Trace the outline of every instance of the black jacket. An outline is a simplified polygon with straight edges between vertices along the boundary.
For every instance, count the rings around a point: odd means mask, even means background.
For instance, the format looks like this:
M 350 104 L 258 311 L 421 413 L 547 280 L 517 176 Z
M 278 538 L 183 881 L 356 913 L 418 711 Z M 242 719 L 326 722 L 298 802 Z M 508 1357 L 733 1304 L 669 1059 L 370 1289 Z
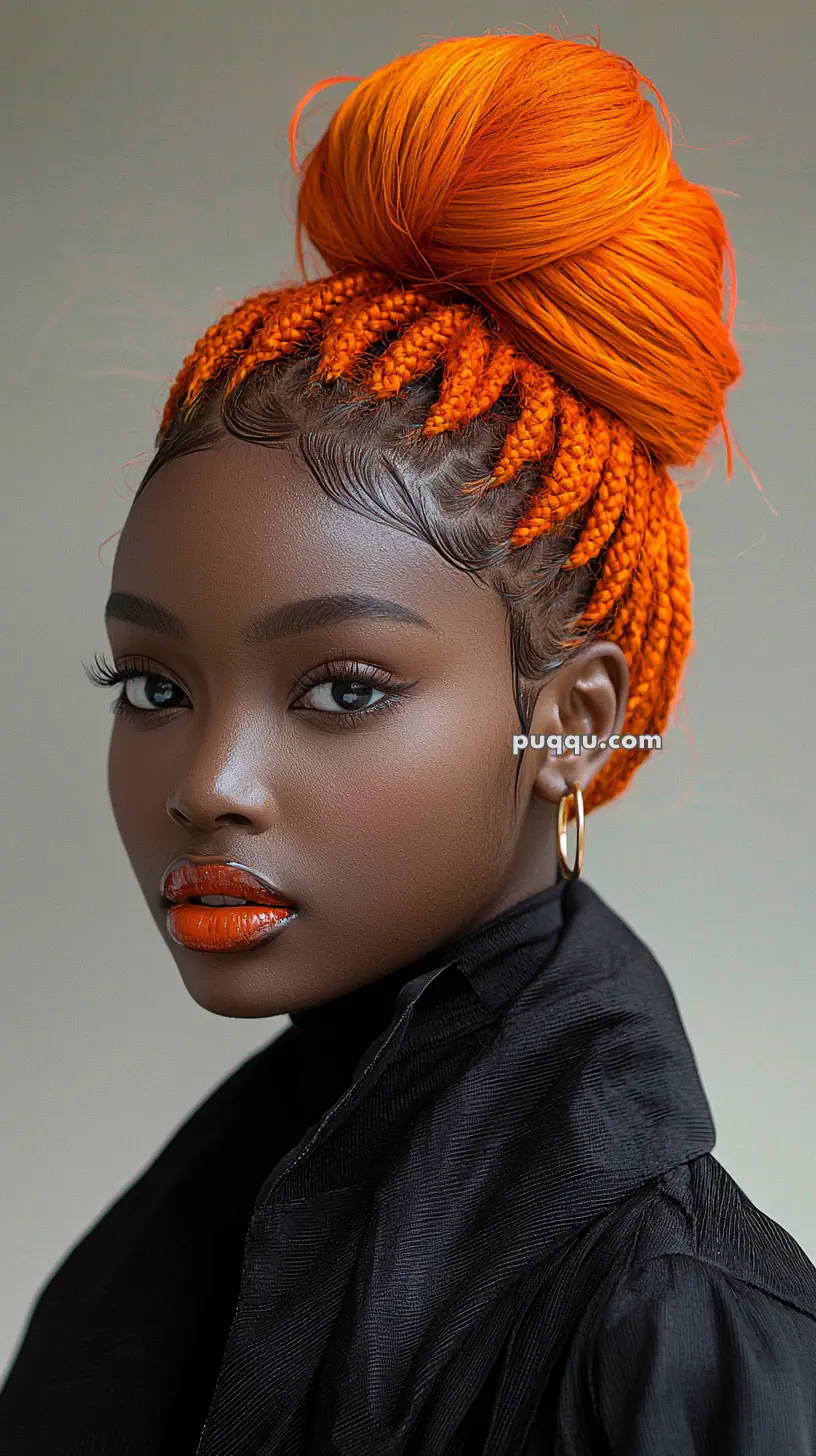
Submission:
M 293 1026 L 242 1065 L 190 1117 L 155 1160 L 68 1255 L 39 1296 L 0 1401 L 0 1456 L 545 1456 L 813 1456 L 816 1451 L 816 1271 L 792 1238 L 759 1211 L 714 1159 L 711 1117 L 671 990 L 649 950 L 585 882 L 547 890 L 381 982 L 293 1017 Z

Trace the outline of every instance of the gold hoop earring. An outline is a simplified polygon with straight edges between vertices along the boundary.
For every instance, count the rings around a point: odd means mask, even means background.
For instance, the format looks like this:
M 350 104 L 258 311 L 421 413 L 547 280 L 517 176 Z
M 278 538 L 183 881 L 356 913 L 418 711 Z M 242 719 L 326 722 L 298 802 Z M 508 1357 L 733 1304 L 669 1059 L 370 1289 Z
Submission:
M 567 880 L 574 880 L 579 877 L 583 863 L 585 840 L 585 817 L 583 795 L 578 781 L 573 781 L 561 797 L 558 807 L 558 851 L 559 863 L 562 874 Z M 571 868 L 566 857 L 567 847 L 567 814 L 569 803 L 573 798 L 575 802 L 577 838 L 575 860 Z

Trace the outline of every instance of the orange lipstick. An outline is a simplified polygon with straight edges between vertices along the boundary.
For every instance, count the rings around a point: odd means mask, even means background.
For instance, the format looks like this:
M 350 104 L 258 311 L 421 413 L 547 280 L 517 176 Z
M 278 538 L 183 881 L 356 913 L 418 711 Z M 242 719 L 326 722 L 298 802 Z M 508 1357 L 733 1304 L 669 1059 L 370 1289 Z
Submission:
M 191 857 L 174 860 L 162 877 L 161 896 L 168 904 L 166 923 L 171 939 L 188 949 L 209 952 L 231 952 L 246 951 L 269 939 L 297 917 L 296 906 L 263 876 L 244 865 L 231 861 Z M 245 902 L 240 904 L 210 905 L 201 901 L 216 897 Z

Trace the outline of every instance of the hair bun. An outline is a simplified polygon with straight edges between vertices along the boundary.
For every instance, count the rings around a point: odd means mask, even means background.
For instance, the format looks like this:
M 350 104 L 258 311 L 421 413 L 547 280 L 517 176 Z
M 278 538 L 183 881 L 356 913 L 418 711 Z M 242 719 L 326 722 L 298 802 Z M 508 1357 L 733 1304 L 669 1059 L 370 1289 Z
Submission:
M 663 465 L 690 465 L 697 459 L 715 427 L 725 427 L 723 399 L 742 371 L 727 322 L 722 321 L 725 257 L 732 267 L 732 312 L 735 293 L 733 252 L 722 215 L 710 193 L 682 177 L 655 108 L 639 91 L 642 84 L 654 90 L 630 62 L 593 44 L 531 34 L 455 38 L 396 59 L 361 82 L 341 105 L 304 165 L 298 202 L 298 252 L 302 228 L 332 271 L 363 266 L 443 292 L 464 292 L 479 301 L 520 349 L 590 401 L 606 407 L 629 425 Z

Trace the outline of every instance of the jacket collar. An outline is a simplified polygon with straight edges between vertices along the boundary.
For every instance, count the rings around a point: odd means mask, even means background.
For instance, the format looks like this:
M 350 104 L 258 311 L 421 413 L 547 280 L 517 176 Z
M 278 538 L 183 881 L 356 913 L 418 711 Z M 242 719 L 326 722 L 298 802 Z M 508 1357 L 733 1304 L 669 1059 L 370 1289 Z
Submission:
M 393 977 L 396 997 L 340 1099 L 274 1169 L 256 1198 L 245 1248 L 240 1298 L 197 1456 L 240 1450 L 353 1450 L 356 1456 L 394 1456 L 406 1450 L 450 1452 L 449 1410 L 497 1370 L 511 1382 L 496 1395 L 509 1434 L 498 1456 L 520 1449 L 516 1428 L 527 1399 L 513 1384 L 521 1361 L 534 1400 L 588 1294 L 586 1282 L 607 1276 L 608 1249 L 597 1232 L 618 1217 L 630 1218 L 631 1194 L 661 1174 L 711 1150 L 715 1131 L 672 993 L 650 951 L 588 885 L 578 880 L 554 895 L 541 894 Z M 326 1047 L 301 1024 L 303 1062 L 319 1078 Z M 332 1025 L 328 1014 L 307 1019 L 311 1031 Z M 503 1361 L 510 1342 L 517 1363 Z
M 473 1054 L 466 1049 L 494 1043 L 480 1058 L 478 1084 L 457 1086 L 467 1116 L 467 1098 L 484 1094 L 497 1111 L 503 1099 L 520 1122 L 545 1110 L 542 1126 L 562 1143 L 568 1135 L 574 1159 L 609 1197 L 713 1149 L 716 1129 L 673 993 L 662 970 L 647 947 L 586 881 L 558 882 L 460 938 L 444 944 L 380 982 L 292 1017 L 318 1056 L 327 1038 L 356 1037 L 357 1060 L 350 1085 L 310 1138 L 293 1185 L 283 1164 L 273 1172 L 258 1200 L 262 1207 L 274 1191 L 306 1193 L 310 1160 L 363 1103 L 365 1121 L 393 1122 L 392 1136 L 405 1137 L 410 1123 L 409 1098 L 395 1117 L 389 1086 L 425 1063 L 435 1046 L 448 1047 L 448 1067 L 439 1076 L 455 1078 L 458 1058 Z

